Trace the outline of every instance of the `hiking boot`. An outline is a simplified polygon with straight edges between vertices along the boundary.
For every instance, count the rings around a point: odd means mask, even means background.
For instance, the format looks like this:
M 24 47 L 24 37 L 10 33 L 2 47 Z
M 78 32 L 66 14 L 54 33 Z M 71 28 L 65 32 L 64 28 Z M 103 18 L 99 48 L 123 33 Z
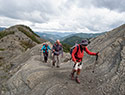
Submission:
M 76 82 L 80 84 L 80 81 L 78 77 L 76 77 Z
M 52 65 L 55 66 L 55 63 L 53 61 Z
M 47 60 L 46 60 L 43 62 L 47 63 Z
M 55 67 L 60 68 L 60 66 L 57 66 Z

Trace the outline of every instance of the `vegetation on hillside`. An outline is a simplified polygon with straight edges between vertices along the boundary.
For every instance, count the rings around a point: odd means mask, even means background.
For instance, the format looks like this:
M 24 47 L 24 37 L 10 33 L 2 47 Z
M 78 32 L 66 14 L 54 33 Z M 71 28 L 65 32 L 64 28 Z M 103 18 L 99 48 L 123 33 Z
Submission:
M 5 49 L 4 48 L 0 48 L 0 51 L 4 51 Z
M 31 48 L 35 46 L 36 45 L 27 41 L 20 41 L 20 45 L 25 48 L 26 51 L 28 48 Z
M 70 52 L 70 48 L 76 44 L 77 42 L 77 44 L 82 43 L 80 42 L 84 39 L 77 36 L 73 36 L 71 37 L 70 37 L 61 42 L 63 46 L 64 52 Z M 91 39 L 86 39 L 89 41 Z
M 63 50 L 64 52 L 69 53 L 70 51 L 71 45 L 70 45 L 63 43 L 62 42 Z
M 22 32 L 34 41 L 39 44 L 40 44 L 40 41 L 35 37 L 36 36 L 28 32 L 24 29 L 22 27 L 18 27 L 18 30 Z
M 73 46 L 77 43 L 77 44 L 81 43 L 82 40 L 87 39 L 89 42 L 90 44 L 90 39 L 92 38 L 82 38 L 77 36 L 73 36 L 71 37 L 70 37 L 62 41 L 62 43 L 63 43 Z
M 23 25 L 19 25 L 23 27 L 24 27 L 34 34 L 36 36 L 40 38 L 40 36 L 33 32 L 31 28 L 27 26 Z
M 7 32 L 3 31 L 1 32 L 0 33 L 0 39 L 8 35 L 13 34 L 16 32 L 12 31 Z
M 81 42 L 83 38 L 81 38 L 77 36 L 73 36 L 71 37 L 70 37 L 62 41 L 62 43 L 68 44 L 72 46 L 76 44 L 74 43 L 80 43 Z

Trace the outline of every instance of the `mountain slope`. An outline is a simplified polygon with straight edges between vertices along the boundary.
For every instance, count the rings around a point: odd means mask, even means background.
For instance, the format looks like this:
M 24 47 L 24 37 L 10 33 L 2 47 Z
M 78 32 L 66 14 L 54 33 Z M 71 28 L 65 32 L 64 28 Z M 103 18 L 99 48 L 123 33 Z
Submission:
M 106 32 L 102 33 L 94 33 L 96 34 L 92 33 L 77 33 L 66 36 L 62 38 L 61 37 L 61 41 L 65 40 L 73 36 L 75 36 L 85 39 L 93 38 L 104 34 Z
M 32 31 L 29 27 L 22 25 L 15 25 L 17 26 L 13 26 L 5 30 L 0 32 L 0 54 L 1 60 L 5 60 L 6 62 L 12 59 L 13 57 L 18 55 L 22 53 L 23 52 L 24 52 L 29 48 L 31 48 L 37 44 L 47 41 L 41 38 Z
M 81 84 L 78 84 L 70 79 L 69 74 L 71 73 L 72 65 L 73 67 L 71 60 L 67 61 L 70 57 L 70 55 L 64 53 L 64 58 L 61 58 L 61 68 L 51 68 L 51 57 L 49 57 L 49 60 L 47 64 L 43 63 L 43 58 L 40 54 L 39 49 L 42 45 L 37 45 L 31 49 L 22 54 L 15 59 L 10 62 L 14 63 L 18 63 L 18 69 L 16 68 L 12 69 L 10 73 L 12 73 L 12 76 L 5 82 L 3 84 L 1 92 L 2 92 L 1 95 L 78 95 L 124 95 L 125 91 L 125 81 L 124 83 L 125 77 L 125 47 L 125 24 L 115 29 L 93 39 L 90 40 L 92 40 L 88 47 L 90 51 L 96 52 L 100 51 L 100 55 L 98 59 L 97 63 L 95 67 L 95 73 L 92 73 L 93 68 L 93 64 L 95 61 L 95 56 L 90 56 L 85 54 L 85 56 L 83 59 L 83 63 L 84 63 L 82 71 L 80 76 L 81 82 Z M 50 47 L 52 47 L 50 43 Z
M 80 43 L 83 38 L 76 36 L 74 36 L 67 38 L 61 42 L 72 46 L 76 44 L 74 43 Z
M 88 40 L 92 38 L 94 38 L 98 36 L 105 34 L 103 33 L 95 33 L 97 34 L 89 33 L 77 33 L 75 34 L 69 35 L 65 37 L 64 37 L 61 39 L 62 43 L 65 43 L 72 46 L 76 43 L 80 43 L 83 39 L 88 39 Z
M 93 76 L 90 76 L 94 78 L 93 80 L 94 84 L 95 82 L 96 88 L 91 90 L 92 93 L 96 93 L 93 95 L 101 95 L 105 94 L 106 95 L 124 95 L 125 91 L 125 84 L 123 82 L 125 79 L 124 74 L 125 76 L 125 66 L 124 68 L 125 58 L 124 60 L 125 56 L 125 24 L 117 28 L 112 30 L 112 31 L 105 33 L 105 34 L 93 39 L 91 39 L 91 42 L 89 46 L 88 46 L 91 51 L 99 51 L 100 53 L 100 54 L 99 58 L 97 62 L 98 64 L 96 65 L 95 72 Z M 83 58 L 85 59 L 86 63 L 93 64 L 95 59 L 92 57 Z M 92 65 L 87 65 L 89 66 L 85 68 L 84 72 L 87 72 L 94 68 L 93 67 Z M 85 77 L 87 75 L 84 73 L 86 75 L 82 75 L 82 77 Z
M 15 66 L 16 65 L 10 62 L 14 59 L 14 58 L 18 56 L 24 52 L 28 49 L 32 48 L 33 47 L 39 43 L 41 43 L 47 41 L 41 38 L 32 31 L 29 27 L 22 25 L 15 25 L 17 26 L 13 26 L 0 32 L 0 84 L 5 80 L 3 79 L 7 79 L 10 76 L 9 71 L 11 68 Z M 1 89 L 1 84 L 0 87 Z

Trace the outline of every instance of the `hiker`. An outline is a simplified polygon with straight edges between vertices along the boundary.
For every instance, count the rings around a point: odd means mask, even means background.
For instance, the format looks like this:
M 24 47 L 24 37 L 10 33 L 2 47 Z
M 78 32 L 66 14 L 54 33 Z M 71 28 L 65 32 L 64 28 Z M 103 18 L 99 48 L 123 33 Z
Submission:
M 95 55 L 95 56 L 99 54 L 98 52 L 96 53 L 90 52 L 87 47 L 88 43 L 88 40 L 83 40 L 83 41 L 72 49 L 72 52 L 70 52 L 72 57 L 72 59 L 74 63 L 74 64 L 71 74 L 71 79 L 74 80 L 74 75 L 76 72 L 76 76 L 75 79 L 77 83 L 80 83 L 80 81 L 78 77 L 80 74 L 80 72 L 82 68 L 83 63 L 82 65 L 82 59 L 84 55 L 84 51 L 88 53 L 90 55 Z
M 47 63 L 48 57 L 48 50 L 52 50 L 51 49 L 49 45 L 44 43 L 42 49 L 41 47 L 41 52 L 43 49 L 44 61 L 46 63 Z
M 55 67 L 59 68 L 60 66 L 60 61 L 59 63 L 60 59 L 60 55 L 61 53 L 63 58 L 63 49 L 62 45 L 59 40 L 56 40 L 56 42 L 53 46 L 52 50 L 53 54 L 53 59 L 52 64 L 54 67 L 56 62 L 55 57 L 57 58 L 57 66 Z

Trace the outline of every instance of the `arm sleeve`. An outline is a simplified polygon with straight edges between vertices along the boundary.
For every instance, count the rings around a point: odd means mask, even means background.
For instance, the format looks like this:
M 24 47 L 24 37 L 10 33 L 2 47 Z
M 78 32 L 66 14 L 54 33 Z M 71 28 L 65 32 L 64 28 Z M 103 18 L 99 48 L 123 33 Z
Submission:
M 54 47 L 54 46 L 53 44 L 52 51 L 55 50 Z
M 87 47 L 85 47 L 85 51 L 90 55 L 96 55 L 96 53 L 89 51 Z
M 51 50 L 50 46 L 48 46 L 48 49 Z
M 53 45 L 52 49 L 52 53 L 53 53 L 57 54 L 55 50 L 55 46 Z
M 77 47 L 75 47 L 72 52 L 72 56 L 71 54 L 72 58 L 72 59 L 75 63 L 76 61 L 75 54 L 77 51 Z

